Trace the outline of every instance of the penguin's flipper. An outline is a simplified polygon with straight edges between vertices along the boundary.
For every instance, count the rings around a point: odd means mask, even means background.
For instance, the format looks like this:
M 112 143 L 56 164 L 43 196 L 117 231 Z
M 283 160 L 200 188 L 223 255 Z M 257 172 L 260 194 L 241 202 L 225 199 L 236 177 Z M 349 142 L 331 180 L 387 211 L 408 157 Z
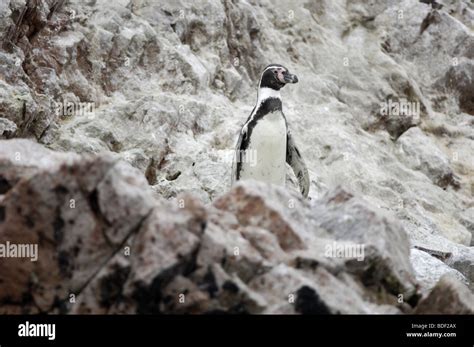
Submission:
M 290 131 L 288 131 L 287 136 L 287 142 L 286 161 L 292 168 L 297 179 L 302 195 L 306 198 L 309 193 L 310 183 L 308 170 L 304 161 L 291 135 Z
M 246 135 L 246 133 L 245 129 L 242 129 L 242 131 L 240 131 L 237 143 L 235 149 L 231 172 L 231 185 L 232 185 L 237 181 L 239 176 L 238 171 L 240 171 L 241 167 L 242 166 L 238 164 L 242 162 L 242 149 L 241 151 L 243 139 Z

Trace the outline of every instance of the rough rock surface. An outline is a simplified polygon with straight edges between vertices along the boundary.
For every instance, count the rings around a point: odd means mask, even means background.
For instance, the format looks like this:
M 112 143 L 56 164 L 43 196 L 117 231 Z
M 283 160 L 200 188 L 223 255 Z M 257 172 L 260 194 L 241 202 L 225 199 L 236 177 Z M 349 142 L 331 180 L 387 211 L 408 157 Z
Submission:
M 0 163 L 3 187 L 0 203 L 0 243 L 39 244 L 38 260 L 5 257 L 0 263 L 1 285 L 0 300 L 3 313 L 245 313 L 408 313 L 417 310 L 420 297 L 429 300 L 431 294 L 421 290 L 409 259 L 410 243 L 406 232 L 393 216 L 339 187 L 312 202 L 303 200 L 298 192 L 254 182 L 241 182 L 208 206 L 190 193 L 170 200 L 155 196 L 142 173 L 125 162 L 106 154 L 96 156 L 54 152 L 28 140 L 2 140 L 0 144 Z M 450 291 L 465 301 L 470 290 L 458 284 Z M 336 250 L 363 246 L 362 253 L 340 253 Z M 22 160 L 16 160 L 10 153 L 19 153 Z M 437 311 L 448 309 L 439 302 Z M 458 313 L 466 313 L 460 304 Z
M 415 274 L 416 279 L 417 279 L 423 293 L 427 293 L 436 285 L 443 275 L 447 274 L 451 274 L 460 281 L 467 285 L 468 283 L 465 277 L 458 271 L 450 267 L 441 260 L 432 256 L 426 252 L 413 248 L 410 253 L 411 259 Z
M 1 143 L 1 179 L 8 188 L 2 191 L 0 235 L 0 243 L 37 244 L 39 254 L 36 263 L 29 259 L 3 258 L 0 264 L 2 281 L 1 302 L 31 307 L 46 313 L 59 304 L 58 300 L 70 293 L 76 293 L 86 285 L 117 250 L 120 245 L 141 225 L 153 206 L 153 199 L 145 178 L 135 169 L 108 156 L 98 157 L 94 156 L 82 157 L 72 154 L 56 154 L 24 139 Z M 30 171 L 28 175 L 23 174 L 23 167 Z M 12 155 L 24 159 L 17 161 Z
M 282 293 L 301 289 L 296 312 L 338 312 L 347 307 L 326 296 L 325 287 L 294 264 L 324 264 L 324 269 L 310 270 L 342 290 L 348 280 L 357 294 L 349 295 L 354 312 L 378 312 L 387 308 L 385 299 L 366 299 L 367 286 L 391 298 L 398 293 L 414 297 L 414 276 L 428 292 L 443 272 L 457 271 L 474 290 L 474 62 L 474 6 L 467 0 L 442 1 L 440 10 L 415 0 L 355 0 L 204 1 L 124 0 L 115 1 L 7 0 L 0 2 L 0 139 L 11 139 L 2 143 L 0 174 L 2 205 L 14 211 L 31 197 L 35 204 L 7 216 L 0 209 L 0 216 L 30 227 L 33 222 L 41 233 L 22 236 L 7 228 L 2 239 L 16 237 L 37 240 L 52 256 L 18 272 L 18 285 L 35 285 L 25 272 L 50 266 L 57 282 L 65 273 L 72 276 L 56 294 L 62 298 L 68 291 L 81 291 L 80 304 L 95 311 L 218 311 L 281 312 L 295 308 L 280 300 Z M 242 186 L 229 192 L 232 151 L 238 130 L 254 106 L 256 81 L 263 66 L 273 62 L 282 63 L 299 76 L 299 83 L 282 91 L 285 114 L 311 174 L 310 202 L 303 202 L 291 192 Z M 322 256 L 325 244 L 365 244 L 368 257 L 362 262 L 344 262 Z M 22 300 L 37 301 L 37 311 L 59 307 L 48 288 L 38 287 L 30 297 L 4 296 L 13 308 Z M 57 230 L 82 230 L 96 242 L 72 257 L 77 239 L 49 242 Z M 147 259 L 122 258 L 126 241 L 131 253 L 176 252 L 165 245 L 181 250 L 168 260 L 153 259 L 144 275 L 138 275 Z M 185 306 L 164 301 L 182 288 L 194 293 Z M 303 287 L 288 288 L 274 279 L 286 274 Z M 159 239 L 178 224 L 182 231 L 176 240 Z M 231 244 L 243 248 L 242 262 L 235 261 Z M 30 138 L 56 151 L 51 152 L 15 137 Z M 180 208 L 178 196 L 185 193 L 192 207 Z M 59 249 L 69 258 L 67 266 L 58 267 Z M 272 278 L 263 284 L 251 278 L 259 272 Z M 123 297 L 122 307 L 101 306 L 100 302 L 112 303 Z M 66 205 L 76 197 L 76 210 L 71 212 Z M 158 208 L 165 215 L 168 225 L 156 217 Z M 89 247 L 97 249 L 88 268 Z M 180 274 L 171 278 L 162 266 Z M 289 191 L 296 181 L 289 171 Z M 308 244 L 320 250 L 314 253 L 303 247 Z M 435 276 L 428 264 L 439 264 Z M 65 224 L 78 217 L 76 225 Z M 215 261 L 224 256 L 225 265 Z M 335 274 L 341 268 L 342 279 Z
M 415 311 L 416 314 L 474 314 L 474 296 L 454 275 L 444 275 L 426 298 L 420 302 Z

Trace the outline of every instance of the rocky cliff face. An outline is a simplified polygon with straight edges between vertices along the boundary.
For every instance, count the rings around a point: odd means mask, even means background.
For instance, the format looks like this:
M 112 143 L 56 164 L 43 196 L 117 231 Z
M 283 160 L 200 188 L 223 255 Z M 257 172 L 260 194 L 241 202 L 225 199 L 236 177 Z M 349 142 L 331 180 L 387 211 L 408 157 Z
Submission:
M 474 280 L 474 84 L 474 7 L 466 0 L 438 1 L 442 6 L 414 1 L 196 1 L 126 0 L 117 1 L 7 0 L 0 3 L 0 138 L 0 203 L 0 242 L 39 244 L 38 262 L 10 258 L 0 261 L 0 300 L 3 312 L 147 312 L 353 313 L 450 312 L 440 295 L 446 290 L 459 313 L 474 312 L 469 290 Z M 269 63 L 282 63 L 299 76 L 299 83 L 283 89 L 283 108 L 311 174 L 310 200 L 303 201 L 294 187 L 295 178 L 288 172 L 288 190 L 252 183 L 230 187 L 230 162 L 238 131 L 253 107 L 260 70 Z M 349 256 L 343 250 L 363 248 L 363 257 Z

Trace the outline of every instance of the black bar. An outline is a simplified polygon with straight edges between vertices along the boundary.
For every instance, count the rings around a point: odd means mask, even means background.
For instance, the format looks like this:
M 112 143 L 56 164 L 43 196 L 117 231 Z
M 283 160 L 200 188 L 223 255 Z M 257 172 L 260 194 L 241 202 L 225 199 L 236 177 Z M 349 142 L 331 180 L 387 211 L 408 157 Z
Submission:
M 92 346 L 101 341 L 106 341 L 108 346 L 114 343 L 142 346 L 177 346 L 186 339 L 190 339 L 193 345 L 198 346 L 204 343 L 215 342 L 221 345 L 241 341 L 246 346 L 261 341 L 262 346 L 270 346 L 271 341 L 281 342 L 286 341 L 292 346 L 335 346 L 340 343 L 346 343 L 382 346 L 386 345 L 395 346 L 474 346 L 474 316 L 432 316 L 382 315 L 296 316 L 230 316 L 225 315 L 193 316 L 134 316 L 130 315 L 116 316 L 38 316 L 19 316 L 0 316 L 0 347 L 27 346 L 71 346 L 75 345 Z M 38 324 L 55 324 L 55 340 L 50 340 L 46 337 L 18 337 L 19 325 L 27 322 Z M 406 333 L 455 333 L 456 337 L 408 337 Z M 138 341 L 150 341 L 143 344 Z

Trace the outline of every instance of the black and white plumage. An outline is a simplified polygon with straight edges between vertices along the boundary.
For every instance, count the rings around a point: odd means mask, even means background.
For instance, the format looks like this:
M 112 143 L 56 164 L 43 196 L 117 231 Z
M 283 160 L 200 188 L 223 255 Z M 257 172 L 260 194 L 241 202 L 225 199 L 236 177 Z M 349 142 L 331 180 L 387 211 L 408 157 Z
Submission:
M 285 185 L 286 177 L 286 162 L 291 166 L 297 178 L 302 195 L 307 198 L 309 191 L 309 174 L 303 159 L 288 128 L 286 118 L 282 111 L 282 103 L 280 93 L 280 89 L 288 83 L 297 83 L 298 79 L 283 66 L 278 64 L 271 64 L 263 70 L 259 83 L 257 101 L 255 106 L 240 132 L 236 147 L 236 151 L 232 171 L 232 183 L 238 180 L 253 179 L 279 185 Z

